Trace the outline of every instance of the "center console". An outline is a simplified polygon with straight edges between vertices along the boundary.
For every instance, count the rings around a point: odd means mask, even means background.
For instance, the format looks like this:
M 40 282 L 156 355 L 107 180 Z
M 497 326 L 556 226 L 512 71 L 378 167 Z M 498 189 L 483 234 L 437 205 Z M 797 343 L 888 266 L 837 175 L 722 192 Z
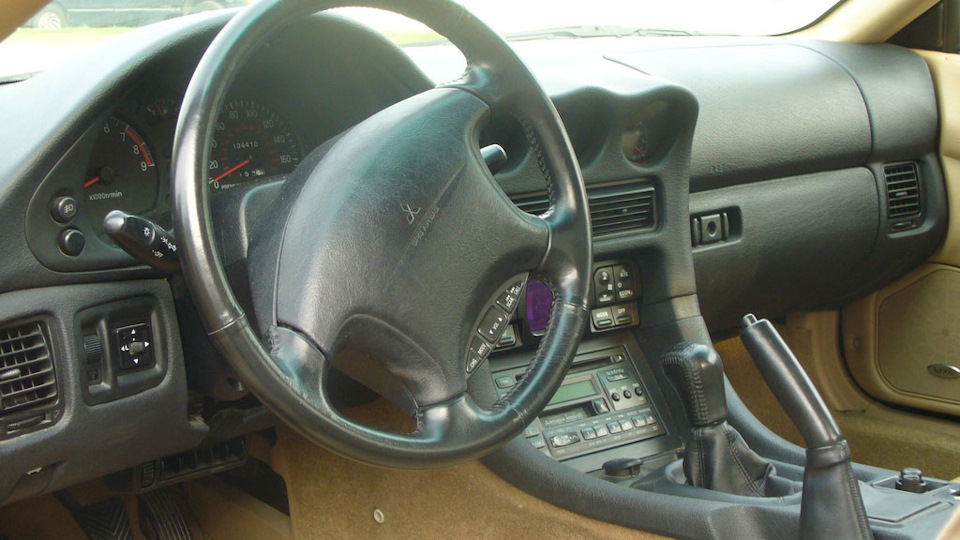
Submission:
M 610 460 L 627 457 L 642 460 L 653 469 L 677 458 L 677 450 L 682 446 L 674 420 L 663 405 L 664 399 L 646 360 L 630 332 L 619 331 L 639 324 L 638 303 L 641 297 L 640 282 L 631 263 L 623 260 L 597 262 L 594 272 L 590 327 L 562 384 L 539 417 L 530 424 L 523 435 L 527 443 L 544 454 L 583 472 L 597 472 Z M 552 297 L 545 285 L 531 281 L 508 331 L 489 361 L 497 391 L 501 398 L 522 379 L 546 324 Z

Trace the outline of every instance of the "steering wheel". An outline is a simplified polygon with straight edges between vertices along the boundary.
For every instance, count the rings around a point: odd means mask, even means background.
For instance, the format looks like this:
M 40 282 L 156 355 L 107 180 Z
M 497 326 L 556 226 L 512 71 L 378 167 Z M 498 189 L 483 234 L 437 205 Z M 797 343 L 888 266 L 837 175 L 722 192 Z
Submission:
M 184 276 L 209 335 L 230 365 L 258 398 L 304 436 L 344 456 L 384 467 L 425 469 L 481 458 L 520 433 L 554 394 L 573 359 L 588 318 L 587 303 L 592 257 L 590 222 L 583 178 L 561 119 L 545 92 L 504 40 L 459 5 L 447 0 L 368 0 L 352 1 L 261 0 L 240 11 L 221 31 L 203 56 L 186 91 L 175 137 L 173 167 L 174 219 Z M 287 23 L 324 9 L 350 6 L 379 7 L 420 21 L 447 38 L 464 53 L 468 66 L 462 77 L 397 103 L 353 127 L 308 156 L 283 187 L 283 193 L 250 242 L 248 279 L 254 298 L 256 330 L 232 292 L 218 254 L 206 183 L 211 138 L 226 92 L 240 65 L 265 38 Z M 549 324 L 525 376 L 506 396 L 485 409 L 469 393 L 467 382 L 494 345 L 531 276 L 546 283 L 554 294 Z M 551 209 L 539 218 L 520 211 L 500 189 L 480 154 L 479 134 L 494 114 L 514 115 L 525 132 L 547 184 Z M 349 420 L 330 403 L 326 382 L 333 364 L 406 409 L 418 422 L 413 433 L 394 433 Z

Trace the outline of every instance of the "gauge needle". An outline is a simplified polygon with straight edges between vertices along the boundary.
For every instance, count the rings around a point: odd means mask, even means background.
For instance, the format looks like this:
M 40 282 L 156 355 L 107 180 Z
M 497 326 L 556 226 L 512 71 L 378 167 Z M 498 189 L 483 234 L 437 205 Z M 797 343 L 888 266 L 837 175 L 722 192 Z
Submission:
M 91 179 L 84 183 L 84 188 L 89 187 L 100 181 L 101 177 L 97 175 L 97 177 Z
M 210 181 L 210 183 L 216 183 L 220 180 L 228 176 L 234 172 L 245 166 L 250 163 L 250 159 L 247 159 L 233 167 L 229 169 L 217 177 Z

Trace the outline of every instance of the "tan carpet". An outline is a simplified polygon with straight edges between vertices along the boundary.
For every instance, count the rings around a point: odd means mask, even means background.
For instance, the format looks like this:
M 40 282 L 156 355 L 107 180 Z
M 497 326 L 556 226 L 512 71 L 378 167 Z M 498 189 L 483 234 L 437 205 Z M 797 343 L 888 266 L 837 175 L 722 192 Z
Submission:
M 663 537 L 601 522 L 566 511 L 528 495 L 504 481 L 477 462 L 435 471 L 396 471 L 367 466 L 335 455 L 316 446 L 285 426 L 278 430 L 279 443 L 272 451 L 275 469 L 286 478 L 294 536 L 303 539 L 372 538 L 449 539 L 472 538 L 552 538 L 650 539 Z M 384 521 L 380 524 L 373 518 L 378 509 Z
M 960 473 L 960 423 L 899 411 L 878 405 L 861 411 L 834 412 L 834 416 L 852 448 L 854 461 L 896 470 L 908 467 L 921 468 L 927 476 L 949 479 Z M 767 386 L 738 338 L 716 343 L 715 347 L 723 359 L 725 370 L 736 391 L 753 413 L 772 430 L 784 438 L 802 446 L 802 440 L 792 423 Z M 803 348 L 794 347 L 794 352 L 801 361 L 805 361 Z

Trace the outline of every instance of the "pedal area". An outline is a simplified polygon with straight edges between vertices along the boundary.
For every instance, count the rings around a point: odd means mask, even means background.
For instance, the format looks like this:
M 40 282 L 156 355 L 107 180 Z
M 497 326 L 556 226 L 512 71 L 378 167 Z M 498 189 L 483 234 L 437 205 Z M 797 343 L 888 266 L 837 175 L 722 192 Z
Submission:
M 135 535 L 131 524 L 132 520 L 120 495 L 83 506 L 66 491 L 56 493 L 57 499 L 66 507 L 89 540 L 133 540 L 137 538 L 145 538 L 149 540 L 189 540 L 193 539 L 183 508 L 171 488 L 160 488 L 135 496 L 138 528 L 141 535 Z

